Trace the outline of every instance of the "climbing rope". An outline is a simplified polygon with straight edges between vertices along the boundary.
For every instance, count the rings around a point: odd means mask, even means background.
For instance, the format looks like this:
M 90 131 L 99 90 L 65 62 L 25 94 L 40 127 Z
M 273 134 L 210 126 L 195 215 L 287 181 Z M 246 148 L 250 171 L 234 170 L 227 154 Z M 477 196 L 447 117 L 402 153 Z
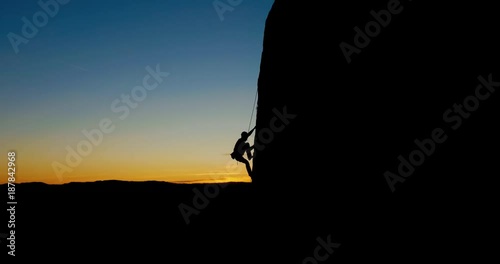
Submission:
M 250 129 L 254 113 L 254 111 L 256 107 L 256 102 L 258 93 L 258 89 L 256 89 L 256 91 L 253 105 L 252 112 L 250 119 L 249 125 L 248 128 L 247 132 L 248 131 L 250 131 Z

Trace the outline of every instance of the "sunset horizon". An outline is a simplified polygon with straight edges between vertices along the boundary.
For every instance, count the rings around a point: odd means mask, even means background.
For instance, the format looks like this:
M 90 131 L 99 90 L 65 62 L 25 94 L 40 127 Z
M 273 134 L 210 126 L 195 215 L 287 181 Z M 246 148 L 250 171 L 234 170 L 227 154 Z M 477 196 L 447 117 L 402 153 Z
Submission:
M 241 132 L 247 130 L 250 121 L 255 126 L 254 102 L 260 65 L 265 20 L 273 1 L 231 3 L 235 6 L 217 2 L 157 1 L 150 3 L 134 1 L 87 1 L 83 2 L 47 0 L 38 2 L 12 2 L 4 6 L 0 29 L 7 38 L 0 45 L 3 51 L 2 58 L 0 85 L 9 96 L 2 97 L 0 119 L 4 125 L 0 131 L 0 153 L 15 152 L 17 159 L 16 182 L 41 182 L 53 184 L 104 180 L 190 182 L 250 181 L 243 164 L 231 159 L 230 154 Z M 7 163 L 0 161 L 0 170 L 7 170 Z M 47 16 L 46 23 L 39 23 L 37 18 Z M 7 178 L 1 177 L 0 184 L 7 183 Z

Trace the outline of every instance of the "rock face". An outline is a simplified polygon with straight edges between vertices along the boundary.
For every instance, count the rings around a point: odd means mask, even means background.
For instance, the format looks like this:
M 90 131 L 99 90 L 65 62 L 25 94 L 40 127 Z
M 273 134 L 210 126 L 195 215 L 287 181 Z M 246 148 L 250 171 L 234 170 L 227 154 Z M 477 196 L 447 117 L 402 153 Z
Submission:
M 470 193 L 469 198 L 486 206 L 492 204 L 493 192 L 476 192 L 486 187 L 475 179 L 499 175 L 494 156 L 486 151 L 498 152 L 498 129 L 492 124 L 498 121 L 498 97 L 494 92 L 500 82 L 499 53 L 500 42 L 496 37 L 495 8 L 486 1 L 449 4 L 419 1 L 335 1 L 327 6 L 322 3 L 291 0 L 276 0 L 267 18 L 258 88 L 258 100 L 253 183 L 261 193 L 262 205 L 275 220 L 274 230 L 282 236 L 285 244 L 299 257 L 314 249 L 317 237 L 331 235 L 333 240 L 342 244 L 334 258 L 350 257 L 351 263 L 357 258 L 387 259 L 417 254 L 424 258 L 436 253 L 443 257 L 458 252 L 453 250 L 459 236 L 446 222 L 452 220 L 470 228 L 471 223 L 461 219 L 460 214 L 488 215 L 487 211 L 464 205 L 464 193 Z M 293 231 L 280 227 L 284 222 L 296 227 Z M 429 254 L 420 253 L 423 242 Z M 483 239 L 470 234 L 469 239 Z M 428 240 L 441 239 L 439 243 Z

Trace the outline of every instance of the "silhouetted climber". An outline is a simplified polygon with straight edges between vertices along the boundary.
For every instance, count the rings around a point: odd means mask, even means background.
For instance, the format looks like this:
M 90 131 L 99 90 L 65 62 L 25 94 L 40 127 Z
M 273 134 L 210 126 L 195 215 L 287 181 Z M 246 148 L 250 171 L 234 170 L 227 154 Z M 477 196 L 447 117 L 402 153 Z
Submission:
M 238 139 L 231 154 L 231 157 L 236 160 L 245 164 L 246 168 L 247 171 L 249 176 L 252 176 L 252 172 L 249 161 L 253 157 L 251 152 L 255 146 L 251 146 L 246 142 L 248 138 L 253 132 L 255 130 L 255 126 L 253 129 L 248 132 L 244 131 L 241 134 L 241 138 Z M 248 160 L 244 158 L 244 157 L 245 152 L 247 154 Z

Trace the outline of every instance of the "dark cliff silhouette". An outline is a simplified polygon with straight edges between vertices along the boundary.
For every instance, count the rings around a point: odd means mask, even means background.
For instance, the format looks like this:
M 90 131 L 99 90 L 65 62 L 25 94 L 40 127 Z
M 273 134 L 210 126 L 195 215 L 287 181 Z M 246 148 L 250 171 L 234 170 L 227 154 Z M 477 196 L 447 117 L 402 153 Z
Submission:
M 330 257 L 339 260 L 397 259 L 401 263 L 414 258 L 460 256 L 460 235 L 448 222 L 467 226 L 480 225 L 481 221 L 471 223 L 461 219 L 462 214 L 488 215 L 490 193 L 477 190 L 485 185 L 474 179 L 490 177 L 492 171 L 499 174 L 493 156 L 485 150 L 498 145 L 498 129 L 493 125 L 498 107 L 498 97 L 493 93 L 475 109 L 473 98 L 469 100 L 470 119 L 455 111 L 454 104 L 462 104 L 482 83 L 478 76 L 500 82 L 498 41 L 495 36 L 495 8 L 485 3 L 459 3 L 449 4 L 420 1 L 372 1 L 368 4 L 357 1 L 336 1 L 329 7 L 310 2 L 276 0 L 267 18 L 258 88 L 257 121 L 253 181 L 264 200 L 264 206 L 275 219 L 274 232 L 279 234 L 295 259 L 311 250 L 316 237 L 330 235 L 343 245 Z M 390 176 L 396 190 L 393 194 L 386 178 L 387 171 L 397 174 L 400 156 L 408 160 L 413 150 L 419 150 L 425 144 L 430 155 L 424 154 L 422 165 L 402 168 L 412 175 L 406 178 Z M 356 47 L 356 41 L 360 42 L 358 52 L 344 55 L 341 42 Z M 467 198 L 485 206 L 485 212 L 463 204 Z M 370 21 L 372 33 L 359 37 L 355 26 L 364 31 Z M 294 231 L 280 225 L 284 223 L 294 227 Z M 378 21 L 379 33 L 371 21 Z M 440 142 L 429 142 L 435 136 Z M 464 122 L 457 129 L 459 119 Z M 419 157 L 411 156 L 420 164 Z M 474 234 L 468 239 L 479 239 Z

